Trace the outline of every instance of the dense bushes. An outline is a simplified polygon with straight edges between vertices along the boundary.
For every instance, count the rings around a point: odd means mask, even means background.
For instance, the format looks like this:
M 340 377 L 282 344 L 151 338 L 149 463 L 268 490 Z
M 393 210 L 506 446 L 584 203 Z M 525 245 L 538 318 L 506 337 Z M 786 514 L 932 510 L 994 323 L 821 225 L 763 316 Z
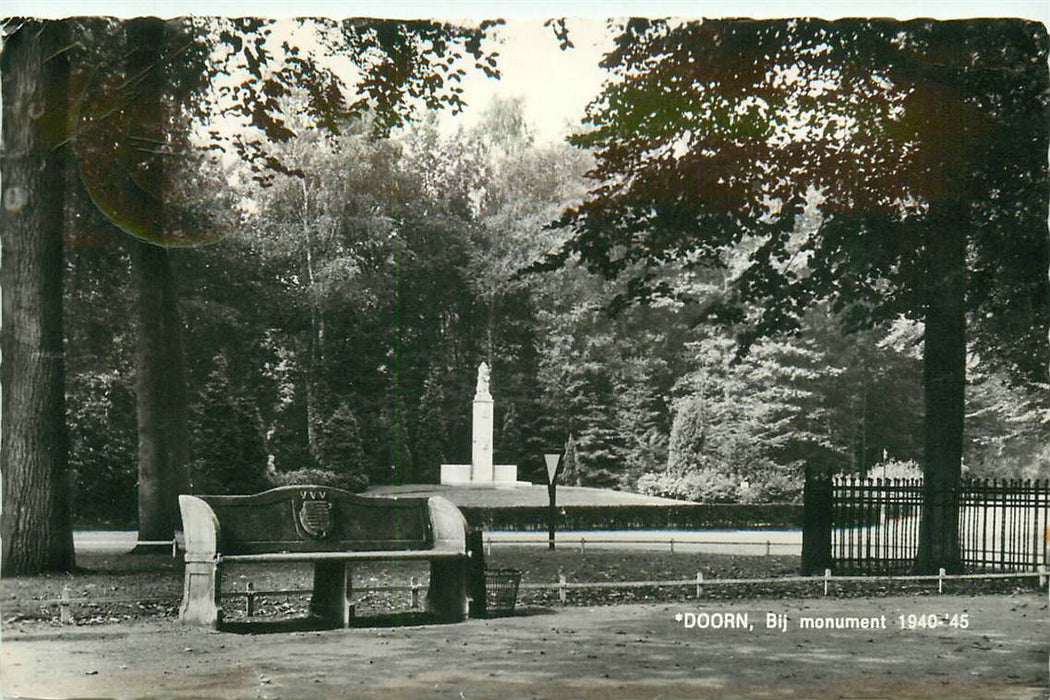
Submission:
M 270 486 L 266 476 L 267 457 L 261 418 L 254 403 L 231 385 L 226 358 L 221 354 L 216 357 L 200 402 L 191 409 L 191 458 L 189 464 L 192 491 L 196 493 L 225 494 L 248 494 L 257 492 Z
M 637 488 L 640 493 L 680 500 L 710 503 L 732 503 L 740 500 L 739 482 L 717 471 L 705 470 L 681 473 L 648 473 L 639 478 Z
M 272 486 L 305 485 L 315 485 L 330 486 L 343 489 L 352 492 L 362 492 L 368 487 L 368 478 L 362 473 L 342 473 L 316 468 L 305 468 L 297 471 L 271 473 Z
M 365 454 L 358 422 L 349 405 L 344 400 L 323 422 L 319 431 L 317 462 L 321 472 L 329 472 L 346 483 L 361 484 L 360 488 L 352 488 L 348 490 L 362 490 L 368 483 Z M 338 485 L 333 483 L 323 482 L 327 485 Z
M 85 372 L 72 378 L 68 401 L 70 449 L 70 466 L 73 477 L 73 513 L 77 522 L 98 521 L 126 525 L 135 521 L 137 510 L 136 490 L 138 462 L 134 395 L 128 378 L 117 372 Z

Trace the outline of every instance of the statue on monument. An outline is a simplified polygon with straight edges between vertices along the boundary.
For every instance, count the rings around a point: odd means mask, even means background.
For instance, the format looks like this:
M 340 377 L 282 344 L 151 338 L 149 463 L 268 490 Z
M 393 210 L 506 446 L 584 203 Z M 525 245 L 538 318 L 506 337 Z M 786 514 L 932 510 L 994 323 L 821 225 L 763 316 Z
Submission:
M 494 401 L 490 391 L 490 368 L 486 362 L 481 362 L 478 368 L 476 388 L 472 409 L 471 438 L 471 464 L 441 464 L 441 484 L 472 486 L 505 486 L 528 485 L 524 482 L 517 482 L 517 465 L 494 465 L 493 425 L 494 427 Z
M 491 398 L 489 386 L 490 372 L 488 365 L 483 361 L 478 368 L 478 373 L 475 398 Z

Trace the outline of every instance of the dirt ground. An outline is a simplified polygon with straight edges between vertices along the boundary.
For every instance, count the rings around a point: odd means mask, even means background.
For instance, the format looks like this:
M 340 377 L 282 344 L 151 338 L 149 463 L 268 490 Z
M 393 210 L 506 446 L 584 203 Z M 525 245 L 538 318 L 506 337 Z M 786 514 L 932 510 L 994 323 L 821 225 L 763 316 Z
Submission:
M 183 626 L 168 617 L 77 627 L 34 621 L 5 623 L 0 651 L 0 675 L 3 697 L 120 697 L 323 698 L 337 697 L 452 698 L 900 697 L 1047 698 L 1050 651 L 1050 615 L 1045 591 L 1009 595 L 719 600 L 589 607 L 532 607 L 508 617 L 454 624 L 427 624 L 416 614 L 361 619 L 352 629 L 308 629 L 303 622 L 246 622 L 218 632 Z M 799 629 L 803 618 L 873 618 L 879 624 L 885 614 L 887 629 Z M 900 629 L 900 616 L 937 614 L 937 628 Z M 715 629 L 715 620 L 741 622 L 736 613 L 747 614 L 748 628 Z M 787 615 L 786 631 L 767 629 L 767 614 Z

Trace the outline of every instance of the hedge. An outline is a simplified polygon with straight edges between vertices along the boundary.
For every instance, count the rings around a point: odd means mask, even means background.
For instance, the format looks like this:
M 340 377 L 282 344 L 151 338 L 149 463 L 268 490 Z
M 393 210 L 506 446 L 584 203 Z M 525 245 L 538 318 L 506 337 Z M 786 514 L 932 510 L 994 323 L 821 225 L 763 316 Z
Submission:
M 684 504 L 672 506 L 644 505 L 612 506 L 607 505 L 559 507 L 557 528 L 575 530 L 689 529 L 785 529 L 801 527 L 803 506 L 799 504 Z M 471 527 L 487 530 L 543 531 L 547 529 L 548 506 L 460 506 Z

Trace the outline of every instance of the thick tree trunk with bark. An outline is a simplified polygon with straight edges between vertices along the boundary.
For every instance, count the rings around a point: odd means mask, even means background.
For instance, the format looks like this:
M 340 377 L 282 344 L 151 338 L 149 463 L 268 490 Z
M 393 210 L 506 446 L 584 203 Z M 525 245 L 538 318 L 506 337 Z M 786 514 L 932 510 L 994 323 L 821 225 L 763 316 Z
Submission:
M 183 350 L 177 292 L 167 249 L 137 240 L 132 242 L 132 262 L 137 301 L 137 327 L 136 376 L 139 461 L 138 504 L 140 541 L 169 540 L 179 525 L 178 494 L 188 492 L 188 423 Z M 165 34 L 163 21 L 155 18 L 130 20 L 127 26 L 128 55 L 126 71 L 138 81 L 129 107 L 133 112 L 132 124 L 136 135 L 154 143 L 163 143 L 165 131 L 162 100 L 165 78 L 160 59 Z M 162 161 L 146 152 L 136 152 L 132 143 L 130 167 L 136 168 L 136 179 L 146 192 L 154 193 L 158 209 L 154 214 L 157 230 L 149 232 L 153 238 L 163 240 L 164 215 L 163 210 L 164 176 Z
M 953 573 L 961 570 L 959 542 L 957 490 L 960 481 L 963 444 L 966 338 L 965 326 L 967 226 L 959 208 L 943 206 L 931 213 L 926 245 L 927 275 L 924 357 L 925 427 L 924 502 L 917 567 L 920 572 L 935 573 L 941 566 Z
M 187 471 L 188 453 L 187 403 L 180 318 L 178 312 L 177 295 L 167 249 L 135 240 L 133 244 L 133 271 L 137 297 L 137 325 L 136 374 L 139 472 L 138 493 L 139 540 L 168 540 L 179 526 L 178 495 L 189 491 Z
M 64 52 L 68 43 L 68 29 L 64 22 L 27 22 L 5 39 L 0 70 L 2 74 L 3 112 L 2 208 L 0 225 L 3 235 L 0 281 L 3 290 L 2 357 L 2 485 L 2 575 L 9 576 L 72 570 L 74 559 L 70 510 L 67 435 L 65 418 L 62 300 L 64 188 L 64 143 L 68 130 L 68 63 Z

